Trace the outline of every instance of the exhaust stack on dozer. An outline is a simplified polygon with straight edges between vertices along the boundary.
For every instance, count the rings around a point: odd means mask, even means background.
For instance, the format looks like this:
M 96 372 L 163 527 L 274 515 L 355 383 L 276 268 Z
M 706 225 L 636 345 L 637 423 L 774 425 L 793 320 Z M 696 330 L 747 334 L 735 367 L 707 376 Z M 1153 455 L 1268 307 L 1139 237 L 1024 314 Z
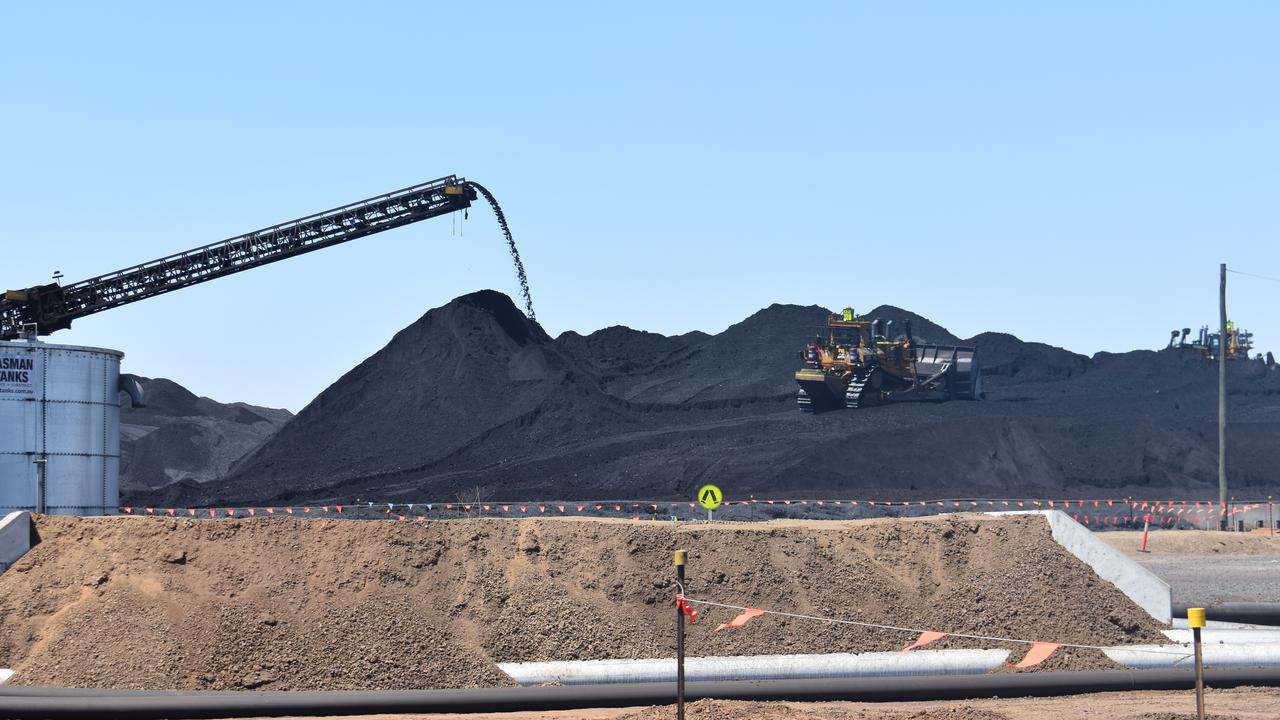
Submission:
M 915 344 L 908 321 L 904 339 L 894 339 L 890 334 L 892 321 L 858 317 L 852 308 L 846 308 L 840 315 L 829 315 L 825 329 L 800 353 L 804 366 L 794 374 L 799 387 L 797 400 L 801 411 L 812 412 L 843 408 L 861 408 L 889 402 L 914 401 L 941 401 L 953 399 L 981 399 L 983 395 L 980 369 L 976 361 L 976 349 L 972 347 Z

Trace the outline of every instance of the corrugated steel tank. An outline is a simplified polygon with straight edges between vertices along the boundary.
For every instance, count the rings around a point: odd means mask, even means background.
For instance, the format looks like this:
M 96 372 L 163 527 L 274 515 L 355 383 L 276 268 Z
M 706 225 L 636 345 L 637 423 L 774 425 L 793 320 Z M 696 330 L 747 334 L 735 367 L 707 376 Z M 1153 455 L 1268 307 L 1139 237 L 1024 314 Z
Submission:
M 16 510 L 72 515 L 114 514 L 118 511 L 120 444 L 119 366 L 124 353 L 108 349 L 50 344 L 34 341 L 0 342 L 0 515 Z

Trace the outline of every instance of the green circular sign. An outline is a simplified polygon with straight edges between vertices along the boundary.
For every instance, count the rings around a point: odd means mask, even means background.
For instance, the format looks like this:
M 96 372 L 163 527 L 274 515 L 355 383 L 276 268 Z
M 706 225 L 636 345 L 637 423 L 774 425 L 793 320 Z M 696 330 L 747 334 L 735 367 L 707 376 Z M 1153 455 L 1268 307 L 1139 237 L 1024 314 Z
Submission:
M 711 510 L 718 509 L 722 503 L 723 498 L 723 494 L 717 486 L 709 484 L 701 487 L 697 493 L 697 501 L 704 509 Z

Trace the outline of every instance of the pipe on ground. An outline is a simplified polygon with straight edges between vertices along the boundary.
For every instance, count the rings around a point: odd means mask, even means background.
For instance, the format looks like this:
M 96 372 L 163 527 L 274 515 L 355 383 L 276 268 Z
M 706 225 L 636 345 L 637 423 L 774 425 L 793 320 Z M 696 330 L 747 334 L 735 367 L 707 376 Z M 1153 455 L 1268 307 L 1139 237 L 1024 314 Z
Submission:
M 670 704 L 675 696 L 674 683 L 646 683 L 629 685 L 367 692 L 170 692 L 142 695 L 114 695 L 109 691 L 87 696 L 56 688 L 26 688 L 43 694 L 16 694 L 8 687 L 0 688 L 0 716 L 20 720 L 39 718 L 84 718 L 187 719 L 280 716 L 319 716 L 394 713 L 458 713 L 536 711 Z M 756 682 L 741 681 L 687 684 L 686 697 L 691 700 L 707 698 L 773 701 L 861 701 L 954 700 L 990 697 L 1058 696 L 1083 693 L 1146 690 L 1188 690 L 1194 686 L 1194 673 L 1190 669 L 1119 672 L 1040 672 L 969 676 L 795 680 Z M 1220 688 L 1243 686 L 1280 686 L 1280 669 L 1205 670 L 1205 685 Z
M 1280 603 L 1265 603 L 1229 602 L 1214 606 L 1197 605 L 1193 606 L 1178 605 L 1173 608 L 1174 618 L 1186 618 L 1187 607 L 1206 607 L 1206 617 L 1211 620 L 1260 625 L 1280 625 Z
M 1280 628 L 1268 629 L 1207 627 L 1202 630 L 1202 642 L 1210 644 L 1280 644 Z M 1188 644 L 1193 642 L 1193 632 L 1189 629 L 1171 629 L 1161 631 L 1165 636 L 1175 643 Z
M 895 652 L 811 654 L 686 658 L 685 674 L 687 682 L 707 682 L 737 680 L 775 680 L 864 677 L 897 677 L 921 675 L 980 675 L 990 672 L 1007 660 L 1009 650 L 953 650 L 919 650 L 909 653 Z M 676 678 L 676 658 L 657 659 L 499 663 L 498 668 L 523 686 L 535 686 L 550 683 L 565 685 L 584 685 L 653 682 L 674 682 Z
M 1261 668 L 1280 668 L 1280 644 L 1270 643 L 1248 644 L 1243 643 L 1231 644 L 1210 642 L 1207 636 L 1202 647 L 1204 665 L 1222 668 L 1238 667 Z M 1191 645 L 1134 645 L 1107 648 L 1102 651 L 1108 658 L 1129 668 L 1139 670 L 1159 668 L 1185 667 L 1193 665 L 1194 650 Z

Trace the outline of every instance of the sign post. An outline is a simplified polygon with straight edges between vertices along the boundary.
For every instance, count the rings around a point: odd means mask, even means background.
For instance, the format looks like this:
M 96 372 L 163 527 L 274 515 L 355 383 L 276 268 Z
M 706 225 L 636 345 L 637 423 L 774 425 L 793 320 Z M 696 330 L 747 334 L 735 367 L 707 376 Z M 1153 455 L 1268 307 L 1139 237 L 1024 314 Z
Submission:
M 697 501 L 703 508 L 707 510 L 707 518 L 709 522 L 713 519 L 713 511 L 717 509 L 721 506 L 723 499 L 723 494 L 717 486 L 709 484 L 701 487 L 697 493 Z
M 687 550 L 676 550 L 674 554 L 674 564 L 677 575 L 677 586 L 680 594 L 676 604 L 677 626 L 677 720 L 685 720 L 684 704 L 685 676 L 684 669 L 684 630 L 685 626 L 684 595 L 685 566 L 687 559 Z
M 1196 705 L 1198 720 L 1205 720 L 1202 649 L 1201 638 L 1201 630 L 1205 625 L 1205 608 L 1188 608 L 1187 613 L 1188 625 L 1192 629 L 1193 635 L 1195 667 Z

